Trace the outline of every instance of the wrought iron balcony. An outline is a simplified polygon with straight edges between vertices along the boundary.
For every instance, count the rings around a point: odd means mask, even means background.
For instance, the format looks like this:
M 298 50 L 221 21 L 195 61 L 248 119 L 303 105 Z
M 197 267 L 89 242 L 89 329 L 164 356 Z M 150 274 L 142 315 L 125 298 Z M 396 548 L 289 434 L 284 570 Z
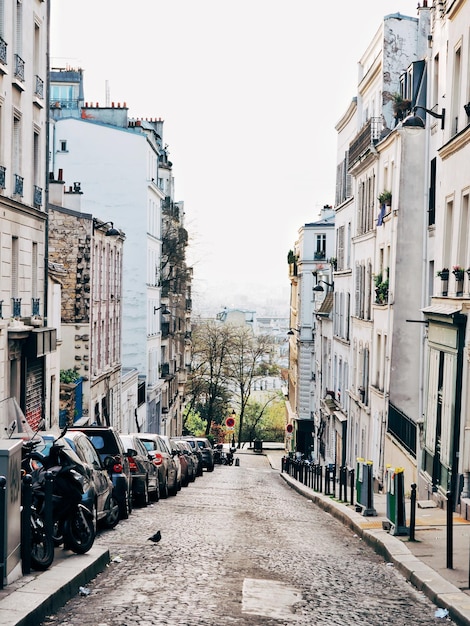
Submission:
M 43 192 L 42 188 L 39 187 L 35 185 L 34 188 L 34 206 L 38 208 L 42 206 L 42 202 Z
M 21 298 L 17 298 L 13 297 L 12 300 L 12 317 L 15 318 L 20 318 L 21 316 Z
M 365 124 L 353 140 L 349 145 L 349 158 L 348 169 L 349 169 L 379 141 L 382 123 L 382 119 L 377 117 L 371 117 Z
M 51 100 L 50 107 L 52 109 L 59 109 L 78 110 L 79 106 L 79 99 L 57 99 L 55 100 Z
M 37 75 L 36 74 L 35 81 L 35 94 L 38 98 L 43 99 L 44 99 L 44 81 Z
M 7 63 L 7 43 L 0 36 L 0 62 L 6 65 Z
M 16 78 L 22 82 L 24 82 L 25 78 L 25 63 L 23 59 L 17 54 L 15 54 L 15 65 L 14 74 L 15 78 Z
M 0 187 L 1 189 L 5 189 L 6 185 L 6 167 L 2 166 L 0 166 Z
M 24 178 L 16 174 L 15 173 L 14 188 L 14 194 L 22 197 L 23 195 L 24 182 Z

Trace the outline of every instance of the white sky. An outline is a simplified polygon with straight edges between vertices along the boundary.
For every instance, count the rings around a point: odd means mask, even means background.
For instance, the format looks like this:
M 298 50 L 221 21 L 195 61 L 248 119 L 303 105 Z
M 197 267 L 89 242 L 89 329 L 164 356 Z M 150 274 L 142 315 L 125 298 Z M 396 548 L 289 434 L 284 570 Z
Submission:
M 186 226 L 190 233 L 190 260 L 194 265 L 194 297 L 196 308 L 234 306 L 264 312 L 266 307 L 288 314 L 289 294 L 287 255 L 304 223 L 317 220 L 322 205 L 334 203 L 336 160 L 336 133 L 334 127 L 356 93 L 357 64 L 385 15 L 398 12 L 415 17 L 417 0 L 283 0 L 135 0 L 57 0 L 52 3 L 52 66 L 84 68 L 85 100 L 105 106 L 107 85 L 111 102 L 127 103 L 132 117 L 161 117 L 165 120 L 163 141 L 169 145 L 176 185 L 176 199 L 185 201 Z

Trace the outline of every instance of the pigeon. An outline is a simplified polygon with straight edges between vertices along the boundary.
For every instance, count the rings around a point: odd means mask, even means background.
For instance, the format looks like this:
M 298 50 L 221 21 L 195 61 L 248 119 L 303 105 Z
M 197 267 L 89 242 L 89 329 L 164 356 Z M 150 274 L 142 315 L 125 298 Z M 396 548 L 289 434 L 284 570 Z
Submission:
M 148 540 L 149 540 L 156 543 L 160 541 L 161 539 L 161 532 L 160 530 L 155 533 L 155 534 L 148 538 Z

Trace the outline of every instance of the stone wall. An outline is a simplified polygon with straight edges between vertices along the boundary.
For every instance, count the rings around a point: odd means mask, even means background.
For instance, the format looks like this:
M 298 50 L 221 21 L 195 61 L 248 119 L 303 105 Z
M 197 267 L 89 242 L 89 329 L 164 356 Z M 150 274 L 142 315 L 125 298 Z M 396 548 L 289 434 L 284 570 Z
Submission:
M 92 220 L 90 216 L 79 216 L 51 207 L 49 214 L 49 261 L 63 264 L 66 272 L 62 280 L 62 323 L 87 323 L 90 319 L 91 282 L 90 280 Z

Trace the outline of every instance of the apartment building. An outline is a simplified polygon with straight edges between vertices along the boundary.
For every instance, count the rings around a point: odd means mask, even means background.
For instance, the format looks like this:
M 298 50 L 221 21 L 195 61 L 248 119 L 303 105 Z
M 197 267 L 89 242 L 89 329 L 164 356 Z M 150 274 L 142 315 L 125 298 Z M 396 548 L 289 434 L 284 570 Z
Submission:
M 0 121 L 1 129 L 0 162 L 0 405 L 15 399 L 34 428 L 43 417 L 48 424 L 58 408 L 58 391 L 59 367 L 56 348 L 56 329 L 48 326 L 47 293 L 47 218 L 45 209 L 47 134 L 47 49 L 49 21 L 48 13 L 49 3 L 36 0 L 25 2 L 6 0 L 2 2 L 0 14 Z
M 49 180 L 49 262 L 62 268 L 60 311 L 61 370 L 73 373 L 77 389 L 69 390 L 74 400 L 68 404 L 62 397 L 60 426 L 88 424 L 111 425 L 121 428 L 121 346 L 122 278 L 124 233 L 111 224 L 81 211 L 82 190 L 77 182 L 67 190 L 63 180 Z M 68 393 L 63 387 L 61 396 Z
M 334 212 L 330 206 L 325 204 L 317 221 L 306 224 L 299 229 L 299 236 L 288 256 L 289 276 L 291 286 L 290 307 L 288 394 L 286 405 L 288 423 L 293 426 L 292 436 L 289 440 L 292 449 L 307 454 L 312 454 L 315 448 L 313 442 L 319 431 L 319 423 L 315 424 L 316 403 L 317 399 L 315 392 L 315 376 L 317 369 L 315 361 L 316 306 L 321 293 L 325 288 L 330 289 L 332 284 L 331 262 L 334 255 Z M 322 291 L 313 290 L 317 286 Z
M 190 346 L 190 336 L 186 336 L 191 305 L 190 288 L 191 270 L 185 267 L 184 250 L 189 237 L 184 227 L 184 206 L 174 202 L 172 166 L 163 138 L 163 119 L 130 119 L 126 103 L 108 103 L 104 106 L 83 101 L 83 71 L 66 69 L 51 71 L 51 113 L 53 120 L 51 136 L 51 169 L 56 179 L 62 171 L 68 180 L 79 181 L 83 191 L 82 210 L 118 225 L 127 234 L 123 264 L 122 307 L 122 365 L 127 369 L 137 369 L 140 388 L 144 381 L 147 413 L 142 430 L 162 433 L 168 420 L 167 411 L 181 419 L 182 385 L 186 375 L 185 365 L 191 361 L 186 353 Z M 179 252 L 178 263 L 173 257 L 175 250 Z M 173 301 L 171 293 L 179 297 Z

